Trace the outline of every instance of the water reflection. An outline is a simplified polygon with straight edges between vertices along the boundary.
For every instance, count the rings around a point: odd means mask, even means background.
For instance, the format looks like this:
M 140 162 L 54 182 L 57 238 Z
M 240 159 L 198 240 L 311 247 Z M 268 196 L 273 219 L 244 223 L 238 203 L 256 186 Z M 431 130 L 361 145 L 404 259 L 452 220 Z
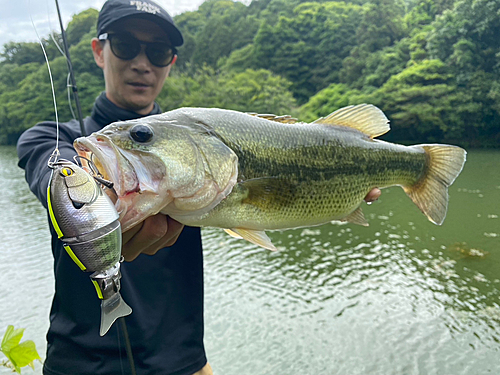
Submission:
M 206 342 L 208 356 L 216 374 L 314 374 L 500 374 L 500 271 L 500 154 L 496 152 L 472 152 L 469 156 L 463 173 L 450 190 L 450 207 L 444 226 L 431 225 L 399 188 L 385 190 L 380 200 L 363 208 L 371 227 L 334 223 L 318 227 L 269 233 L 273 243 L 282 251 L 270 252 L 228 236 L 220 229 L 204 229 L 205 264 Z M 0 281 L 4 287 L 0 291 L 0 333 L 9 324 L 27 327 L 26 336 L 34 340 L 42 353 L 52 290 L 52 264 L 45 212 L 27 188 L 17 165 L 13 148 L 0 148 L 0 187 L 4 193 L 0 198 L 0 209 L 4 220 L 0 228 L 3 244 L 0 254 Z
M 284 374 L 294 373 L 309 374 L 465 374 L 500 373 L 500 362 L 499 249 L 497 236 L 483 234 L 499 232 L 496 217 L 500 212 L 500 178 L 494 173 L 488 182 L 474 177 L 480 168 L 500 169 L 500 163 L 486 153 L 470 155 L 466 170 L 450 191 L 450 211 L 444 225 L 438 228 L 429 222 L 398 188 L 386 190 L 380 200 L 364 210 L 370 224 L 369 228 L 337 223 L 319 227 L 271 233 L 270 237 L 281 251 L 274 253 L 260 250 L 239 240 L 224 237 L 216 229 L 205 229 L 204 234 L 207 268 L 207 345 L 213 367 L 223 373 Z
M 45 347 L 45 334 L 48 327 L 48 318 L 53 289 L 52 260 L 46 212 L 28 188 L 22 170 L 17 167 L 17 156 L 13 147 L 0 147 L 0 209 L 2 220 L 0 227 L 0 236 L 1 240 L 0 251 L 0 296 L 0 336 L 10 323 L 17 328 L 26 328 L 24 339 L 30 339 L 34 341 L 41 356 L 44 357 Z M 35 373 L 41 373 L 41 365 L 37 363 Z M 6 369 L 0 369 L 1 373 L 12 373 Z

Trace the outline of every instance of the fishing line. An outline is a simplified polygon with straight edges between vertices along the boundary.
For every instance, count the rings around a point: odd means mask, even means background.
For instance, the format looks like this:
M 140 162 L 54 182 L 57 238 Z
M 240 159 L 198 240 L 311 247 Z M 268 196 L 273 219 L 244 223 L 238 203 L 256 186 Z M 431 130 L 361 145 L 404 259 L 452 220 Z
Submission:
M 46 1 L 47 11 L 47 17 L 49 25 L 49 30 L 50 30 L 49 34 L 51 39 L 56 47 L 59 51 L 62 56 L 67 60 L 68 58 L 66 54 L 56 40 L 54 36 L 54 30 L 51 23 L 51 20 L 48 1 Z M 70 83 L 70 73 L 68 72 L 66 83 L 67 91 L 68 104 L 70 111 L 72 115 L 72 118 L 76 120 L 76 116 L 75 114 L 71 103 L 72 103 L 70 88 L 72 87 Z
M 52 93 L 53 102 L 55 111 L 56 133 L 56 143 L 55 148 L 48 161 L 49 168 L 56 162 L 59 155 L 59 122 L 57 106 L 55 91 L 52 74 L 47 54 L 34 22 L 30 10 L 29 15 L 32 25 L 37 37 L 39 43 L 43 52 L 44 57 L 48 70 L 50 82 Z M 30 2 L 28 0 L 28 9 L 30 8 L 29 5 Z
M 66 53 L 66 60 L 71 80 L 71 85 L 72 89 L 78 116 L 78 119 L 82 136 L 87 136 L 85 129 L 81 108 L 79 100 L 78 92 L 74 75 L 70 56 L 69 49 L 67 42 L 64 28 L 60 11 L 58 0 L 55 0 L 58 17 L 60 26 L 64 49 Z

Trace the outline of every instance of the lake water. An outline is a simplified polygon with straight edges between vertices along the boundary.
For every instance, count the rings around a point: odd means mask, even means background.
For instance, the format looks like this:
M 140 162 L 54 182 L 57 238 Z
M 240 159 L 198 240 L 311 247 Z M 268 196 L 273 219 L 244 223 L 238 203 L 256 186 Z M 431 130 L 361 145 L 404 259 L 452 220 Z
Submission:
M 312 228 L 270 233 L 271 240 L 283 251 L 271 252 L 230 237 L 220 230 L 207 228 L 203 232 L 205 263 L 205 309 L 207 355 L 216 375 L 369 374 L 394 375 L 410 374 L 463 375 L 500 374 L 500 151 L 471 151 L 461 175 L 451 187 L 448 216 L 441 227 L 430 224 L 400 188 L 385 189 L 379 201 L 363 208 L 370 227 L 334 223 Z M 9 324 L 26 328 L 25 338 L 34 340 L 42 357 L 45 353 L 45 335 L 53 287 L 52 263 L 46 213 L 27 187 L 13 147 L 0 147 L 0 286 L 0 337 Z M 26 368 L 23 373 L 41 374 L 41 365 L 37 363 L 35 373 Z M 0 368 L 0 374 L 11 374 L 8 369 Z

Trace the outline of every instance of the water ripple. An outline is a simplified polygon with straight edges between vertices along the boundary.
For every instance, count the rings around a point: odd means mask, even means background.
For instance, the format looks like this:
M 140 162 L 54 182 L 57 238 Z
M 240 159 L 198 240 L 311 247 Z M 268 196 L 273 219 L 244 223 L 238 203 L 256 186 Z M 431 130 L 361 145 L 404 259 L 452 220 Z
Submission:
M 428 223 L 400 189 L 387 189 L 377 202 L 364 210 L 371 226 L 367 228 L 336 222 L 319 227 L 270 233 L 270 238 L 281 251 L 271 252 L 229 236 L 219 229 L 203 229 L 205 273 L 205 339 L 208 356 L 216 374 L 310 374 L 353 375 L 450 374 L 459 375 L 500 373 L 500 290 L 498 238 L 498 217 L 500 213 L 500 175 L 492 173 L 484 184 L 484 171 L 500 169 L 498 154 L 471 152 L 463 173 L 450 190 L 449 215 L 441 228 Z M 20 170 L 16 167 L 14 149 L 0 148 L 0 176 L 2 224 L 0 228 L 3 244 L 0 254 L 0 299 L 0 333 L 8 323 L 27 328 L 26 337 L 34 339 L 41 353 L 45 350 L 44 338 L 53 286 L 52 263 L 45 210 L 27 188 Z

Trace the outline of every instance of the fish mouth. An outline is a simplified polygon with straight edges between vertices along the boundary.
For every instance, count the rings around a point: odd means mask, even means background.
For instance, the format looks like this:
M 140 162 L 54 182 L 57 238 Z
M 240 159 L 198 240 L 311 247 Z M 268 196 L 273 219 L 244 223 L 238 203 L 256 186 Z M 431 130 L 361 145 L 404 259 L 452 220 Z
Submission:
M 113 188 L 118 198 L 122 198 L 130 194 L 140 192 L 139 182 L 135 170 L 125 155 L 123 155 L 105 135 L 92 136 L 85 138 L 78 138 L 75 142 L 74 146 L 79 156 L 92 162 L 104 179 L 111 181 L 113 184 Z
M 104 135 L 94 135 L 87 137 L 77 138 L 74 143 L 75 148 L 82 161 L 83 167 L 92 170 L 92 165 L 105 180 L 112 182 L 113 186 L 111 189 L 105 189 L 106 194 L 111 198 L 119 215 L 122 226 L 122 231 L 126 231 L 142 220 L 142 215 L 133 208 L 138 200 L 146 193 L 152 193 L 147 189 L 141 188 L 141 183 L 134 167 L 128 156 L 123 153 Z

